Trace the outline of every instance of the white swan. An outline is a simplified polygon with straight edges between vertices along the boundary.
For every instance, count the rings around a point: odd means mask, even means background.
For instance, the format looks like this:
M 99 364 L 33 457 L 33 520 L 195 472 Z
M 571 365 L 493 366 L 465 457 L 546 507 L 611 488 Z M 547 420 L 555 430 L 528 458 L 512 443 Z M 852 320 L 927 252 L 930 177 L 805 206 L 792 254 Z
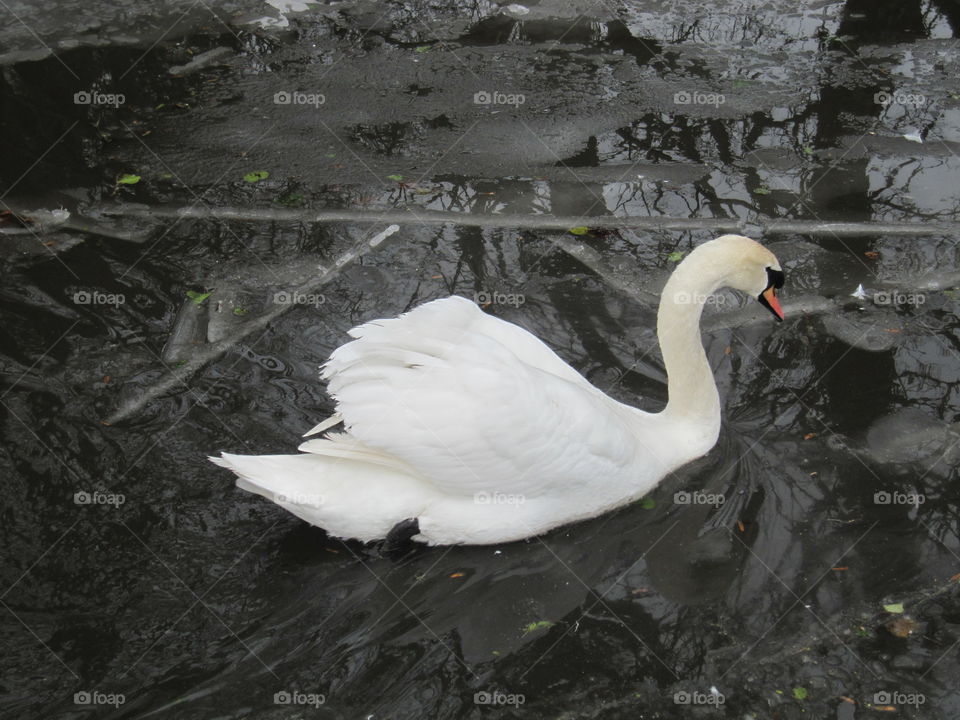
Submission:
M 699 320 L 706 297 L 725 285 L 755 296 L 781 321 L 783 316 L 775 291 L 784 283 L 777 257 L 750 238 L 728 234 L 697 247 L 676 269 L 664 287 L 656 325 L 668 378 L 669 401 L 664 411 L 652 414 L 624 405 L 602 394 L 533 335 L 519 327 L 483 313 L 475 303 L 456 296 L 428 302 L 397 318 L 371 321 L 349 331 L 354 340 L 336 349 L 321 370 L 338 412 L 306 434 L 317 434 L 343 423 L 346 430 L 302 443 L 299 455 L 242 456 L 224 453 L 210 460 L 237 473 L 237 486 L 267 497 L 299 517 L 341 538 L 402 540 L 408 538 L 433 545 L 499 543 L 533 536 L 567 523 L 593 517 L 644 496 L 670 471 L 708 452 L 716 442 L 720 426 L 720 398 L 700 339 Z

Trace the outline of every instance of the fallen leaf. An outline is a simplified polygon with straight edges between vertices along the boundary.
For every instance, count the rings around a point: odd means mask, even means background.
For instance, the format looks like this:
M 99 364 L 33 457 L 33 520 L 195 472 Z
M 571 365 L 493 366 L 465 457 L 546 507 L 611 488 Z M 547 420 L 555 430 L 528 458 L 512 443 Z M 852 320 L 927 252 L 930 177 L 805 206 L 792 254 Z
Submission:
M 960 573 L 958 573 L 953 576 L 950 579 L 951 582 L 960 581 Z
M 435 275 L 431 276 L 431 279 L 441 279 L 444 277 L 441 275 Z
M 402 175 L 397 174 L 387 175 L 387 179 L 394 180 L 392 181 L 398 182 L 402 181 L 404 179 Z
M 117 180 L 117 184 L 130 185 L 136 184 L 141 180 L 141 176 L 133 174 L 122 174 Z
M 585 235 L 589 232 L 589 228 L 585 226 L 578 226 L 569 229 L 569 233 L 580 236 Z
M 867 258 L 871 259 L 875 259 L 879 258 L 879 252 L 877 251 L 867 251 L 863 253 Z
M 684 253 L 680 251 L 675 251 L 670 253 L 667 257 L 668 261 L 675 262 L 679 262 L 684 257 Z
M 649 497 L 644 497 L 641 503 L 641 507 L 644 509 L 651 509 L 655 507 L 655 501 Z
M 240 307 L 235 307 L 233 310 L 233 314 L 237 316 L 242 316 L 248 313 L 248 310 L 245 309 Z
M 246 173 L 243 177 L 244 181 L 251 183 L 255 183 L 268 178 L 269 176 L 269 172 L 264 170 L 258 170 Z
M 856 704 L 855 700 L 847 696 L 840 696 L 840 699 L 844 701 L 845 702 L 852 704 Z
M 884 626 L 889 633 L 896 637 L 905 639 L 913 632 L 919 628 L 919 623 L 908 617 L 904 616 L 900 616 L 894 618 L 887 622 Z
M 817 433 L 808 433 L 804 435 L 803 439 L 805 440 L 809 440 L 814 438 L 817 437 Z
M 732 349 L 730 346 L 726 346 L 728 347 L 725 347 L 724 352 L 725 355 L 729 355 L 732 353 Z
M 745 526 L 743 522 L 738 520 L 737 523 L 738 528 L 740 532 L 745 532 Z
M 210 296 L 212 291 L 210 292 L 201 293 L 191 290 L 187 290 L 186 294 L 189 299 L 193 301 L 193 304 L 200 305 Z
M 808 691 L 803 687 L 796 687 L 792 689 L 793 698 L 800 700 L 805 700 L 808 696 Z
M 835 571 L 845 571 L 849 569 L 849 566 L 840 566 L 838 567 L 832 567 L 831 569 Z
M 761 195 L 769 195 L 772 191 L 768 188 L 764 186 L 761 186 L 753 190 L 754 194 Z
M 427 45 L 422 45 L 424 46 L 419 46 L 414 49 L 416 53 L 425 53 L 430 51 L 432 47 L 433 46 Z
M 902 603 L 893 603 L 891 604 L 885 604 L 883 607 L 884 610 L 890 613 L 900 614 L 904 612 L 904 607 Z
M 457 578 L 464 577 L 466 573 L 460 572 L 455 572 L 451 574 L 448 576 L 451 578 Z
M 896 712 L 896 708 L 894 706 L 886 705 L 872 705 L 872 709 L 879 711 L 888 712 Z
M 105 375 L 102 379 L 102 382 L 105 383 L 105 384 L 110 382 L 111 378 L 109 375 Z
M 523 628 L 524 635 L 534 632 L 541 629 L 546 629 L 551 627 L 555 624 L 551 621 L 542 620 L 540 621 L 536 621 L 529 624 Z

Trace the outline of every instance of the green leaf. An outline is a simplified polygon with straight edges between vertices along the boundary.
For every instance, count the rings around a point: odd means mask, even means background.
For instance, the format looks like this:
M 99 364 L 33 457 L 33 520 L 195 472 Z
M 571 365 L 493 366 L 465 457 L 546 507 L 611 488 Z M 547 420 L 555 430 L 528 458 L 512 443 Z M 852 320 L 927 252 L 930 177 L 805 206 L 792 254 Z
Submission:
M 760 186 L 753 191 L 755 195 L 769 195 L 772 191 L 768 188 L 764 186 Z
M 253 183 L 258 182 L 265 179 L 269 177 L 269 172 L 264 170 L 258 170 L 249 172 L 243 176 L 244 180 L 249 183 Z
M 141 180 L 141 176 L 133 174 L 122 174 L 117 181 L 117 184 L 130 185 L 136 184 Z
M 803 700 L 807 699 L 808 695 L 808 691 L 803 687 L 795 687 L 792 691 L 793 697 L 798 700 Z
M 203 293 L 198 292 L 190 290 L 186 292 L 187 297 L 196 305 L 200 305 L 211 295 L 212 291 Z
M 330 158 L 335 158 L 337 154 L 333 153 L 327 153 L 326 152 L 325 157 Z
M 239 307 L 235 307 L 233 310 L 233 314 L 238 316 L 242 316 L 248 314 L 248 310 L 244 308 Z
M 585 226 L 578 226 L 569 229 L 569 233 L 580 236 L 585 235 L 589 233 L 589 228 Z
M 802 151 L 805 155 L 809 156 L 813 156 L 814 154 L 814 150 L 812 147 L 808 146 L 804 146 Z
M 545 629 L 553 626 L 555 624 L 553 622 L 544 620 L 533 622 L 527 625 L 523 629 L 523 634 L 525 635 L 536 631 L 541 629 Z
M 898 614 L 902 614 L 904 611 L 904 607 L 902 603 L 894 603 L 890 604 L 883 605 L 884 610 L 890 613 Z
M 415 48 L 415 52 L 420 53 L 424 53 L 429 52 L 432 48 L 432 46 L 428 45 L 422 45 L 424 46 L 419 46 Z
M 644 509 L 653 509 L 655 506 L 655 501 L 649 497 L 644 497 L 641 502 L 641 507 Z
M 495 656 L 499 656 L 501 654 L 500 651 L 496 650 L 492 650 L 494 651 L 491 651 L 491 654 Z
M 679 262 L 684 257 L 684 253 L 680 251 L 674 251 L 668 255 L 667 259 L 672 262 Z
M 393 175 L 388 175 L 387 178 L 388 179 L 398 182 L 402 181 L 404 179 L 402 175 L 396 174 L 391 174 Z

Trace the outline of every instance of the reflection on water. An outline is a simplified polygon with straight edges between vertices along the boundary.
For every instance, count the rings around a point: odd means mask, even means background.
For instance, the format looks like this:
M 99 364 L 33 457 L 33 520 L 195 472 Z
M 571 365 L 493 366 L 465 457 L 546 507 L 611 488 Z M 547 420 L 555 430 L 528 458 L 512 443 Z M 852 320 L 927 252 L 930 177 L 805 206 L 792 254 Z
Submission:
M 73 232 L 25 253 L 3 244 L 0 320 L 2 522 L 5 659 L 1 708 L 13 718 L 93 715 L 74 704 L 75 692 L 124 693 L 126 703 L 96 711 L 101 717 L 293 717 L 296 710 L 326 718 L 692 717 L 683 697 L 722 698 L 726 717 L 850 717 L 867 713 L 876 693 L 924 693 L 923 709 L 900 704 L 900 717 L 955 718 L 958 603 L 957 431 L 960 379 L 956 238 L 948 237 L 785 237 L 773 244 L 789 278 L 785 295 L 821 295 L 830 313 L 728 327 L 714 315 L 703 338 L 723 399 L 724 427 L 716 449 L 663 482 L 647 502 L 525 542 L 496 547 L 424 549 L 396 561 L 355 543 L 342 544 L 234 485 L 204 458 L 213 451 L 291 452 L 302 432 L 332 410 L 316 369 L 354 325 L 448 294 L 523 294 L 525 303 L 488 309 L 538 335 L 601 389 L 623 401 L 654 411 L 665 402 L 664 370 L 654 346 L 654 299 L 675 263 L 668 257 L 708 238 L 702 234 L 614 231 L 575 236 L 603 261 L 586 266 L 552 235 L 527 230 L 406 224 L 392 241 L 349 266 L 312 301 L 299 305 L 119 426 L 101 421 L 192 354 L 195 344 L 167 345 L 185 309 L 197 319 L 196 344 L 229 335 L 368 234 L 367 227 L 185 220 L 158 228 L 143 245 Z M 232 178 L 193 190 L 160 175 L 124 191 L 114 182 L 140 144 L 120 123 L 182 143 L 210 107 L 224 124 L 277 74 L 333 63 L 336 37 L 362 42 L 364 54 L 421 47 L 415 17 L 443 10 L 391 6 L 384 26 L 367 35 L 344 14 L 300 26 L 315 55 L 291 57 L 295 42 L 217 35 L 196 44 L 231 46 L 251 63 L 243 87 L 223 68 L 180 79 L 164 74 L 186 51 L 159 45 L 123 81 L 119 77 L 142 50 L 80 47 L 64 56 L 86 85 L 109 82 L 131 98 L 131 106 L 114 115 L 62 103 L 77 87 L 53 59 L 7 66 L 1 81 L 5 188 L 77 120 L 78 126 L 16 190 L 81 211 L 90 203 L 194 203 L 260 207 L 411 207 L 467 213 L 956 221 L 957 100 L 942 90 L 957 60 L 933 41 L 953 35 L 957 13 L 949 3 L 882 3 L 876 11 L 851 1 L 805 8 L 631 4 L 620 19 L 498 19 L 469 26 L 419 55 L 464 50 L 545 53 L 535 61 L 574 81 L 593 82 L 592 63 L 626 55 L 632 70 L 671 89 L 729 92 L 730 101 L 714 107 L 651 103 L 599 128 L 567 125 L 562 112 L 548 117 L 576 140 L 564 163 L 512 166 L 490 178 L 471 171 L 472 154 L 451 171 L 406 170 L 385 186 L 317 180 L 313 165 L 338 171 L 346 150 L 259 185 Z M 345 146 L 365 162 L 418 158 L 434 133 L 468 129 L 453 102 L 443 113 L 342 119 Z M 442 95 L 427 71 L 399 90 L 405 101 Z M 770 105 L 775 79 L 803 76 L 803 90 Z M 917 624 L 899 637 L 882 606 L 898 603 Z M 325 701 L 307 710 L 274 701 L 283 692 Z M 876 103 L 877 92 L 929 97 L 913 105 Z M 282 139 L 306 138 L 313 159 L 317 116 Z M 516 702 L 490 711 L 481 694 L 495 691 Z M 612 90 L 628 82 L 598 73 Z

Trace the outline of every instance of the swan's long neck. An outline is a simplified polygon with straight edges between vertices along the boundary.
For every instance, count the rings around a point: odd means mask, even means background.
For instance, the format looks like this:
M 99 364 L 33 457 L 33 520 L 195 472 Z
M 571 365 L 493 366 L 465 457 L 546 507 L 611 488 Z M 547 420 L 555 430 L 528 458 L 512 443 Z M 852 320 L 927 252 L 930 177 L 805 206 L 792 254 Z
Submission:
M 709 254 L 694 251 L 671 275 L 662 293 L 657 322 L 658 336 L 668 378 L 668 403 L 663 413 L 668 417 L 720 429 L 720 402 L 713 373 L 707 361 L 702 342 L 699 324 L 705 300 L 722 285 L 722 269 Z

